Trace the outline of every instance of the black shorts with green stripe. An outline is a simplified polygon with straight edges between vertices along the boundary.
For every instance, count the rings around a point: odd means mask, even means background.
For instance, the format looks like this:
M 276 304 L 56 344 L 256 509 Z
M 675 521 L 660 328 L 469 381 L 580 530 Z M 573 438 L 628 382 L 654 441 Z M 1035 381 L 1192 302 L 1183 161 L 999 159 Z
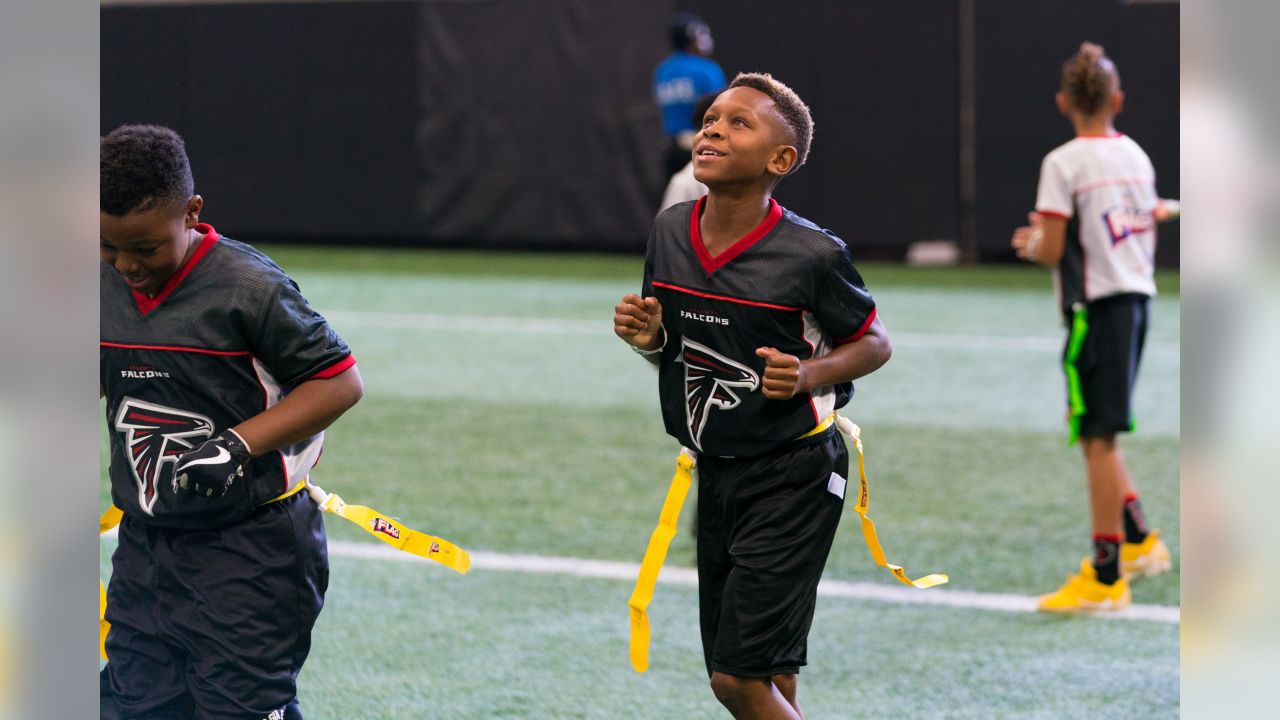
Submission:
M 1087 303 L 1087 329 L 1079 354 L 1074 363 L 1079 377 L 1079 389 L 1084 411 L 1080 419 L 1079 434 L 1083 437 L 1102 437 L 1133 430 L 1134 426 L 1131 402 L 1148 326 L 1149 297 L 1142 294 L 1127 293 L 1098 299 Z M 1070 405 L 1072 390 L 1068 380 L 1068 401 Z M 1064 362 L 1068 361 L 1068 351 L 1064 348 Z M 1072 344 L 1069 336 L 1066 348 Z

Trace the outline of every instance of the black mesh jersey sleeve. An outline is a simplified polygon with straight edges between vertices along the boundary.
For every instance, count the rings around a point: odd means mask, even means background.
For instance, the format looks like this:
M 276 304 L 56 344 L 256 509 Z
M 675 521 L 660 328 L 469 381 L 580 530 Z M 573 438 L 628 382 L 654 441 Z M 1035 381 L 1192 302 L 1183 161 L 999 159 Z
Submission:
M 253 355 L 258 358 L 272 375 L 289 386 L 294 386 L 343 361 L 351 355 L 350 349 L 322 315 L 312 308 L 292 279 L 281 273 L 273 291 L 264 304 L 260 316 L 256 318 L 257 328 L 247 333 L 251 341 Z
M 875 316 L 876 304 L 862 277 L 854 265 L 850 252 L 844 243 L 836 240 L 837 247 L 820 272 L 811 306 L 815 319 L 837 344 L 854 340 L 864 334 Z

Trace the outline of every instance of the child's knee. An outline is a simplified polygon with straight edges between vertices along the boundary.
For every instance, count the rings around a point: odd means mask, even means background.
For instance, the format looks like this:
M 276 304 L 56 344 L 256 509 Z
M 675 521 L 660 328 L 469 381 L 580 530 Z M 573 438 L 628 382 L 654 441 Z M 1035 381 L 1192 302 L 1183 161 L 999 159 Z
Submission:
M 722 704 L 732 707 L 740 703 L 747 696 L 749 679 L 720 672 L 713 672 L 710 681 L 711 688 L 715 696 Z

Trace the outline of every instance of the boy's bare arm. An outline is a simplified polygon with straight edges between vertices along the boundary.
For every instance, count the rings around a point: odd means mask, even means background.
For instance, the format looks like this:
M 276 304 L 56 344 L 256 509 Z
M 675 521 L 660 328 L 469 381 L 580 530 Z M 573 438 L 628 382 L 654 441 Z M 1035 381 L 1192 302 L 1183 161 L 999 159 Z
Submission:
M 889 360 L 892 350 L 887 331 L 881 320 L 877 317 L 864 335 L 857 340 L 838 346 L 828 354 L 804 361 L 770 347 L 759 348 L 756 354 L 767 361 L 761 387 L 762 393 L 769 399 L 788 399 L 799 393 L 808 392 L 815 388 L 854 380 L 875 371 Z
M 232 428 L 247 444 L 253 456 L 259 456 L 313 436 L 328 427 L 363 396 L 363 382 L 357 367 L 352 367 L 333 378 L 309 380 L 298 385 L 275 405 Z
M 1029 225 L 1017 228 L 1012 237 L 1011 244 L 1019 258 L 1035 262 L 1050 268 L 1056 267 L 1060 261 L 1064 252 L 1067 223 L 1065 218 L 1033 212 L 1028 215 Z

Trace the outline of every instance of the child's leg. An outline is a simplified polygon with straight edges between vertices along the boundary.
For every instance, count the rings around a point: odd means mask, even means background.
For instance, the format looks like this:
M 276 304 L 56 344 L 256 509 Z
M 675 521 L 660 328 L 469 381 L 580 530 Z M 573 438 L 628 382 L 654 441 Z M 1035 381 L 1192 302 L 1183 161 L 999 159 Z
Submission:
M 1117 447 L 1115 434 L 1105 436 L 1080 438 L 1086 464 L 1092 514 L 1092 528 L 1095 535 L 1121 535 L 1123 531 L 1123 511 L 1124 497 L 1133 487 L 1122 455 Z
M 711 680 L 711 687 L 717 698 L 730 712 L 736 720 L 804 720 L 771 678 L 740 677 L 719 672 L 713 672 Z
M 774 675 L 772 679 L 774 684 L 782 694 L 783 696 L 801 718 L 803 718 L 803 713 L 799 707 L 797 700 L 798 675 L 787 673 Z
M 1123 542 L 1123 530 L 1124 478 L 1128 473 L 1115 442 L 1115 434 L 1081 438 L 1088 474 L 1092 515 L 1094 554 L 1093 565 L 1098 581 L 1108 585 L 1116 583 L 1120 576 L 1120 549 Z
M 737 718 L 803 718 L 796 704 L 796 671 L 806 662 L 807 638 L 815 608 L 817 587 L 839 522 L 843 500 L 829 490 L 832 471 L 848 476 L 848 452 L 840 435 L 832 433 L 806 446 L 751 461 L 725 461 L 712 458 L 700 458 L 699 547 L 700 594 L 704 577 L 716 581 L 716 592 L 701 594 L 704 652 L 714 695 Z
M 201 720 L 241 720 L 249 717 L 294 720 L 302 717 L 297 701 L 296 677 L 310 650 L 311 632 L 321 608 L 328 578 L 323 525 L 319 510 L 304 492 L 261 508 L 245 522 L 209 533 L 187 533 L 175 537 L 163 553 L 170 570 L 170 582 L 182 590 L 172 612 L 167 614 L 167 633 L 183 644 L 189 658 L 187 682 Z
M 193 702 L 186 683 L 186 659 L 179 649 L 168 643 L 155 626 L 155 606 L 162 601 L 159 590 L 154 584 L 155 571 L 153 557 L 159 531 L 149 528 L 126 515 L 120 525 L 118 547 L 112 558 L 113 572 L 107 587 L 108 604 L 105 618 L 112 624 L 105 645 L 109 661 L 100 673 L 100 719 L 116 720 L 132 717 L 145 717 L 160 720 L 182 720 L 194 716 Z

